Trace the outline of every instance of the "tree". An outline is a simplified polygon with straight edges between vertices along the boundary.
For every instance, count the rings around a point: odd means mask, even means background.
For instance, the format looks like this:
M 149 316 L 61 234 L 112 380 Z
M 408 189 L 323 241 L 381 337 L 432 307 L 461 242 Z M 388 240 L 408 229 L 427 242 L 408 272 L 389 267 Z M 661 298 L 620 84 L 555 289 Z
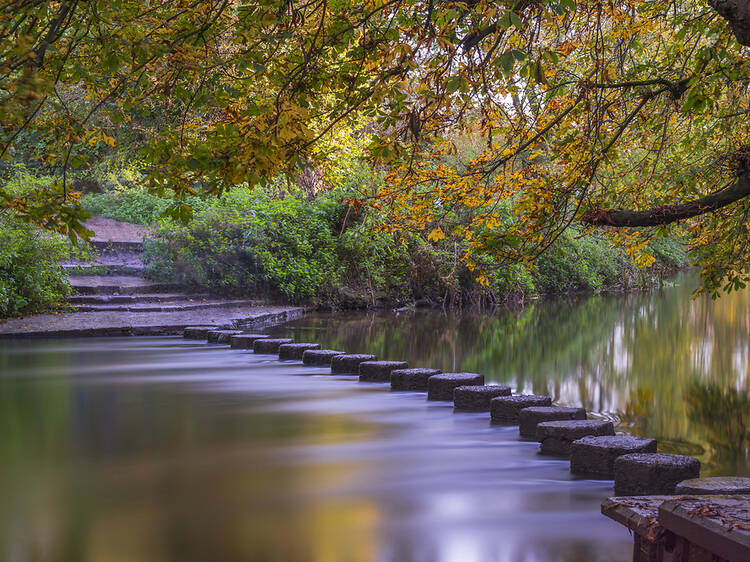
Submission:
M 54 133 L 44 158 L 62 163 L 63 179 L 53 210 L 45 198 L 10 202 L 32 218 L 57 217 L 52 225 L 75 227 L 77 217 L 65 185 L 65 169 L 86 163 L 76 147 L 108 138 L 107 125 L 158 105 L 170 114 L 172 126 L 155 132 L 147 149 L 153 189 L 175 191 L 175 213 L 186 212 L 179 200 L 195 190 L 213 194 L 239 181 L 253 182 L 327 157 L 320 141 L 335 128 L 356 122 L 364 114 L 372 121 L 371 156 L 389 167 L 388 186 L 371 203 L 392 213 L 388 228 L 428 229 L 433 240 L 448 235 L 467 239 L 466 262 L 481 267 L 485 256 L 527 262 L 546 249 L 573 221 L 617 232 L 646 265 L 650 257 L 642 252 L 649 237 L 663 234 L 672 223 L 681 223 L 709 291 L 743 286 L 750 274 L 747 228 L 750 154 L 748 146 L 750 11 L 747 0 L 617 0 L 609 2 L 564 0 L 464 0 L 288 1 L 184 0 L 179 2 L 6 0 L 0 35 L 2 153 L 7 153 L 18 131 L 31 126 Z M 468 159 L 455 159 L 456 140 L 461 134 L 481 135 L 484 147 Z M 464 211 L 468 221 L 448 234 L 434 226 L 441 214 Z M 505 221 L 495 209 L 505 200 L 512 201 L 516 218 Z

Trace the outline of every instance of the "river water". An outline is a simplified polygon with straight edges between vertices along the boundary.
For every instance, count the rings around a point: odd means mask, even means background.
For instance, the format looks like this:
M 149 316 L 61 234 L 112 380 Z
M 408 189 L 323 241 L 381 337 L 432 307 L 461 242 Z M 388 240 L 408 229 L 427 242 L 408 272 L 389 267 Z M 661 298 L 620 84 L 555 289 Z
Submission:
M 535 443 L 518 439 L 517 428 L 490 426 L 487 414 L 454 414 L 449 404 L 427 403 L 423 394 L 389 392 L 383 384 L 359 384 L 354 377 L 331 377 L 326 370 L 176 337 L 0 341 L 0 560 L 65 562 L 176 561 L 390 562 L 629 561 L 632 541 L 626 530 L 598 513 L 601 500 L 611 494 L 611 482 L 573 478 L 566 461 L 540 456 Z M 488 380 L 512 384 L 515 390 L 551 394 L 559 404 L 584 405 L 593 416 L 614 419 L 620 431 L 658 438 L 661 450 L 696 454 L 709 474 L 749 474 L 746 439 L 750 305 L 746 291 L 715 300 L 690 297 L 694 282 L 689 277 L 676 286 L 649 294 L 544 302 L 487 316 L 449 316 L 439 313 L 312 315 L 271 331 L 353 352 L 374 352 L 384 359 L 406 359 L 411 365 L 484 373 Z

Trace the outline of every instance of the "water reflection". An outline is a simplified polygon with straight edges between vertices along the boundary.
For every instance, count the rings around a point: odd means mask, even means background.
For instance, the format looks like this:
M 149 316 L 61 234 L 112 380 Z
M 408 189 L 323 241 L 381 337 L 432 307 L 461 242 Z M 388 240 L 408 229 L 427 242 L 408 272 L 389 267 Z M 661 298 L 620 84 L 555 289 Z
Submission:
M 449 404 L 428 403 L 420 393 L 390 393 L 385 388 L 259 355 L 172 337 L 57 341 L 0 341 L 0 559 L 15 562 L 205 561 L 362 562 L 542 562 L 625 561 L 631 558 L 631 539 L 625 529 L 599 514 L 599 502 L 612 492 L 610 483 L 572 478 L 566 461 L 537 456 L 535 443 L 518 439 L 517 428 L 490 426 L 486 414 L 453 414 Z M 412 365 L 478 372 L 523 391 L 552 394 L 558 402 L 583 405 L 596 414 L 617 420 L 622 431 L 659 438 L 662 449 L 700 455 L 705 474 L 750 473 L 747 461 L 749 292 L 732 294 L 717 301 L 690 298 L 692 284 L 686 283 L 659 293 L 538 303 L 491 316 L 446 316 L 440 313 L 313 315 L 275 331 L 332 347 L 377 353 L 381 358 L 408 359 Z
M 490 426 L 485 414 L 454 414 L 448 404 L 428 403 L 422 393 L 390 393 L 381 385 L 362 385 L 352 379 L 246 352 L 169 337 L 91 340 L 0 342 L 0 536 L 0 559 L 15 562 L 205 561 L 362 562 L 626 561 L 629 557 L 631 539 L 622 527 L 599 515 L 599 502 L 611 491 L 608 483 L 573 479 L 566 461 L 539 457 L 533 442 L 519 440 L 516 428 Z
M 677 279 L 677 285 L 652 293 L 537 302 L 519 310 L 503 310 L 492 316 L 461 315 L 455 316 L 419 311 L 408 314 L 362 314 L 319 315 L 302 319 L 279 331 L 292 333 L 300 340 L 320 341 L 330 347 L 374 353 L 385 359 L 408 358 L 412 365 L 483 373 L 490 380 L 510 384 L 520 391 L 549 394 L 559 403 L 584 406 L 591 411 L 619 422 L 619 430 L 660 439 L 663 451 L 680 452 L 699 456 L 704 464 L 703 474 L 750 474 L 742 412 L 748 412 L 748 359 L 750 351 L 750 291 L 736 292 L 713 301 L 708 297 L 690 298 L 697 282 L 690 274 Z M 720 403 L 731 409 L 733 413 L 718 416 Z

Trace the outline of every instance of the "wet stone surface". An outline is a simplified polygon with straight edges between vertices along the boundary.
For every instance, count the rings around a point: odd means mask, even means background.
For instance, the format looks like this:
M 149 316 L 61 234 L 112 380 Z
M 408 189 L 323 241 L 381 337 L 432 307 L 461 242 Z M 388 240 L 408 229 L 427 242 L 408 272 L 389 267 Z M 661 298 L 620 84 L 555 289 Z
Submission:
M 207 339 L 208 332 L 217 330 L 217 326 L 191 326 L 185 328 L 183 332 L 183 337 L 187 339 Z
M 345 355 L 345 352 L 327 349 L 322 350 L 318 349 L 316 350 L 307 350 L 303 352 L 302 359 L 304 365 L 313 366 L 321 366 L 330 367 L 332 358 L 339 355 Z
M 305 351 L 312 350 L 316 350 L 320 348 L 320 345 L 316 343 L 287 343 L 279 346 L 279 360 L 301 360 Z
M 238 349 L 253 349 L 253 345 L 256 340 L 262 339 L 266 339 L 270 336 L 261 334 L 239 334 L 231 337 L 230 340 L 230 347 Z
M 456 387 L 469 385 L 474 386 L 484 384 L 484 375 L 473 373 L 441 373 L 429 377 L 427 389 L 428 393 L 427 400 L 442 401 L 453 401 L 453 392 Z
M 532 395 L 513 395 L 515 396 L 500 397 L 492 399 L 490 405 L 491 418 L 494 423 L 519 423 L 519 413 L 523 408 L 542 406 L 551 406 L 551 398 L 548 396 Z
M 660 453 L 637 453 L 620 456 L 614 461 L 615 494 L 619 496 L 644 495 L 668 495 L 675 494 L 676 485 L 686 479 L 698 478 L 700 473 L 700 462 L 695 458 L 686 456 Z
M 657 440 L 630 436 L 590 436 L 574 441 L 571 446 L 571 461 L 570 468 L 572 473 L 596 476 L 609 479 L 614 478 L 614 465 L 615 459 L 622 455 L 634 453 L 655 453 L 657 449 Z
M 541 452 L 544 454 L 569 456 L 572 442 L 588 436 L 599 436 L 614 435 L 614 427 L 611 421 L 583 420 L 564 420 L 538 423 L 536 431 L 536 440 L 541 443 Z
M 718 477 L 696 478 L 682 481 L 675 488 L 675 494 L 707 495 L 727 495 L 750 494 L 750 478 L 746 477 L 724 476 Z
M 355 375 L 359 374 L 359 364 L 366 361 L 376 361 L 377 359 L 376 355 L 364 354 L 347 354 L 334 356 L 331 361 L 331 374 L 344 374 Z
M 390 378 L 392 371 L 399 369 L 404 369 L 408 368 L 408 363 L 403 361 L 366 361 L 359 364 L 359 378 L 360 382 L 390 382 Z
M 253 342 L 253 352 L 259 354 L 278 354 L 279 348 L 282 344 L 292 343 L 293 340 L 288 338 L 264 338 L 262 339 L 258 339 Z
M 428 381 L 430 377 L 441 373 L 441 371 L 436 369 L 420 368 L 412 368 L 408 369 L 402 369 L 391 371 L 391 390 L 416 391 L 427 391 Z
M 471 386 L 460 386 L 455 388 L 453 393 L 454 405 L 455 410 L 460 411 L 489 411 L 490 407 L 490 401 L 494 398 L 501 396 L 507 396 L 511 395 L 511 387 L 503 385 L 475 385 Z
M 208 343 L 229 343 L 230 338 L 234 335 L 242 334 L 242 330 L 215 330 L 207 332 L 206 336 Z
M 521 436 L 535 438 L 536 436 L 536 427 L 538 423 L 550 421 L 575 420 L 586 420 L 586 412 L 584 408 L 579 408 L 548 406 L 540 406 L 538 407 L 531 407 L 520 410 L 519 415 L 519 432 Z

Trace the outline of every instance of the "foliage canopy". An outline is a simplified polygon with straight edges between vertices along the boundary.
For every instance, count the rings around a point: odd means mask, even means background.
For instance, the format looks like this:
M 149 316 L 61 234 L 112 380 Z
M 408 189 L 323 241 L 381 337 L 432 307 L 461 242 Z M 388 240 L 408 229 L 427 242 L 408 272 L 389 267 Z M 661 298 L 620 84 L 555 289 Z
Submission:
M 575 220 L 590 226 L 627 227 L 621 235 L 636 255 L 671 223 L 682 221 L 709 290 L 741 287 L 750 276 L 747 228 L 750 154 L 748 147 L 750 6 L 746 0 L 485 1 L 385 0 L 358 2 L 347 0 L 152 0 L 4 0 L 0 18 L 0 152 L 8 156 L 20 132 L 31 127 L 44 134 L 43 160 L 63 171 L 56 192 L 6 199 L 18 212 L 46 226 L 83 234 L 80 209 L 67 185 L 69 169 L 87 165 L 87 146 L 115 143 L 118 124 L 158 112 L 168 117 L 169 126 L 147 131 L 150 141 L 144 150 L 152 190 L 176 194 L 172 215 L 185 216 L 190 210 L 183 200 L 196 193 L 218 194 L 237 182 L 259 183 L 276 174 L 337 157 L 330 135 L 341 127 L 360 127 L 365 118 L 371 157 L 388 169 L 387 186 L 370 203 L 391 213 L 387 228 L 427 230 L 432 241 L 453 235 L 468 240 L 467 264 L 480 267 L 487 258 L 514 261 L 534 259 Z M 482 140 L 469 158 L 456 157 L 456 137 L 469 134 Z M 438 217 L 458 212 L 469 218 L 449 233 L 433 226 Z M 496 208 L 511 201 L 515 220 L 503 220 Z

